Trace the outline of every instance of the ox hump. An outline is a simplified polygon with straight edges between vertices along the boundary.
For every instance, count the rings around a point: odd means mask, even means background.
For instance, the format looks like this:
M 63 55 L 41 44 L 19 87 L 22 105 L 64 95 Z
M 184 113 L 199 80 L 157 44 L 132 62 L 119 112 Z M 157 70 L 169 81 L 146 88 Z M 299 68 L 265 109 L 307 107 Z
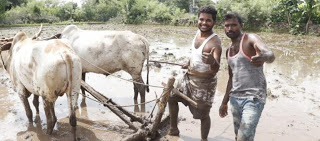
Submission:
M 17 33 L 14 37 L 12 45 L 14 45 L 16 43 L 24 40 L 27 39 L 27 35 L 23 32 L 18 32 L 20 33 Z
M 80 29 L 75 25 L 69 25 L 67 26 L 66 26 L 62 32 L 62 35 L 66 34 L 71 33 L 74 31 L 76 31 Z
M 59 40 L 52 40 L 52 42 L 48 44 L 45 48 L 45 53 L 48 54 L 53 53 L 53 54 L 60 50 L 71 50 L 71 47 L 70 47 L 66 44 Z

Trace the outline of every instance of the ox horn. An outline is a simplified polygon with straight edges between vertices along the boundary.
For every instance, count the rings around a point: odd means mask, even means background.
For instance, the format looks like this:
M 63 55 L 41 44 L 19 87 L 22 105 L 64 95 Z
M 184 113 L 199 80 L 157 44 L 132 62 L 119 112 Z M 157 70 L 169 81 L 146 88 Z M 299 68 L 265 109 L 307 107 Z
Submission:
M 52 37 L 45 38 L 42 40 L 46 40 L 57 39 L 61 39 L 61 35 L 63 34 L 59 33 L 57 34 L 52 36 Z
M 42 32 L 42 26 L 43 28 L 42 24 L 41 24 L 40 28 L 37 34 L 36 33 L 32 39 L 33 40 L 38 38 Z

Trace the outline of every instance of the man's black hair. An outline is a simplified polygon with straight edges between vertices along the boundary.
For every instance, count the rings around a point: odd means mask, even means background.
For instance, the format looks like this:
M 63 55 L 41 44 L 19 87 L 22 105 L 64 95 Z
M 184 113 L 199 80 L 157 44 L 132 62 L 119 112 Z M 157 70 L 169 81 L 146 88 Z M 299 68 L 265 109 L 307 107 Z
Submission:
M 212 6 L 208 5 L 207 5 L 200 7 L 200 9 L 198 11 L 198 18 L 200 15 L 200 13 L 204 13 L 211 14 L 214 21 L 216 21 L 216 17 L 217 13 L 216 9 Z
M 227 13 L 224 17 L 224 21 L 231 19 L 236 18 L 241 26 L 243 25 L 242 17 L 236 12 L 231 12 Z

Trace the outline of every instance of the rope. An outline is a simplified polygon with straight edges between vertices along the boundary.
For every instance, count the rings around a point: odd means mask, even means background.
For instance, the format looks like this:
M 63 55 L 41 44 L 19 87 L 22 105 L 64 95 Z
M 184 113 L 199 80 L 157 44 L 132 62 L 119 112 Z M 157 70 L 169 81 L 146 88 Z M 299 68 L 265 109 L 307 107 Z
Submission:
M 150 118 L 153 118 L 153 113 L 155 109 L 155 108 L 160 101 L 157 97 L 156 91 L 155 94 L 157 100 L 153 108 L 148 117 L 148 118 L 152 119 Z
M 131 80 L 128 80 L 115 75 L 107 71 L 92 63 L 80 56 L 79 57 L 88 63 L 104 72 L 107 73 L 107 74 L 120 79 L 126 81 L 142 85 L 147 86 L 158 88 L 164 88 L 166 87 L 153 85 L 146 84 L 139 82 Z
M 119 107 L 123 107 L 121 108 L 125 107 L 129 107 L 138 106 L 144 104 L 150 103 L 154 101 L 158 101 L 155 103 L 158 103 L 163 96 L 163 94 L 158 98 L 145 102 L 139 104 L 125 105 L 120 106 L 122 105 L 116 105 L 105 103 L 103 103 L 99 101 L 89 97 L 86 95 L 82 93 L 81 94 L 81 95 L 89 99 L 101 104 L 112 106 Z M 169 88 L 164 88 L 167 89 Z

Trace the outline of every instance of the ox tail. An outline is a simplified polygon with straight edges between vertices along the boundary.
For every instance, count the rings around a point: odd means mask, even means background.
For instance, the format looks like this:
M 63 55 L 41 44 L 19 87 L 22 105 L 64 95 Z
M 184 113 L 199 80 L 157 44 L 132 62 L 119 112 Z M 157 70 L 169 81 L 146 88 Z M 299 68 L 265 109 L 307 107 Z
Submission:
M 67 96 L 69 111 L 69 121 L 70 125 L 74 127 L 77 125 L 76 116 L 75 112 L 77 108 L 77 104 L 78 96 L 80 89 L 81 67 L 80 60 L 81 59 L 75 60 L 75 57 L 72 56 L 68 54 L 64 54 L 63 57 L 66 64 L 67 71 L 66 69 L 67 75 L 68 85 L 67 92 Z M 80 70 L 78 70 L 79 68 Z
M 140 38 L 143 43 L 145 44 L 146 52 L 145 52 L 147 63 L 146 62 L 147 72 L 147 78 L 146 82 L 147 86 L 146 87 L 146 91 L 149 92 L 149 44 L 146 38 L 142 36 L 140 37 L 142 38 Z

